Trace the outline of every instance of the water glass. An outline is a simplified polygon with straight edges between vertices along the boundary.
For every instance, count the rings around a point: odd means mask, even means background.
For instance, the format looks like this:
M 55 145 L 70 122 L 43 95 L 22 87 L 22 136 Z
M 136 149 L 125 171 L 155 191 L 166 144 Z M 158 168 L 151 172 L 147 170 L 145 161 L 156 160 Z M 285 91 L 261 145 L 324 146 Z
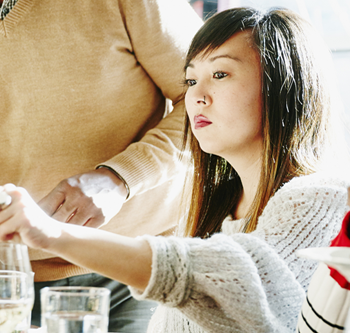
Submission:
M 41 298 L 41 326 L 45 328 L 47 333 L 107 333 L 108 329 L 109 310 L 110 302 L 110 292 L 107 288 L 85 287 L 46 287 L 40 290 Z
M 16 243 L 6 242 L 0 242 L 0 270 L 7 270 L 24 272 L 32 275 L 32 270 L 28 253 L 28 247 L 25 245 Z
M 29 311 L 28 315 L 24 318 L 23 319 L 20 323 L 16 325 L 15 330 L 11 333 L 28 333 L 31 326 L 31 311 Z M 33 305 L 34 301 L 34 272 L 31 272 L 28 274 L 30 279 L 29 284 L 30 290 L 30 294 L 29 296 L 32 302 Z
M 3 288 L 7 285 L 21 282 L 26 284 L 26 286 L 21 286 L 21 300 L 18 302 L 19 296 L 15 290 L 11 289 L 13 293 L 13 299 L 17 299 L 16 303 L 24 303 L 20 306 L 23 310 L 15 312 L 17 313 L 11 320 L 13 323 L 16 319 L 17 323 L 16 327 L 11 331 L 6 331 L 13 333 L 28 333 L 30 326 L 31 309 L 34 301 L 34 283 L 33 278 L 34 274 L 32 271 L 28 253 L 28 249 L 26 245 L 8 242 L 0 242 L 0 269 L 1 275 L 0 282 Z M 5 303 L 10 301 L 8 296 L 0 298 L 3 311 Z M 0 325 L 0 332 L 3 332 L 3 330 Z M 4 312 L 2 313 L 9 313 L 8 309 Z M 19 272 L 23 274 L 15 274 Z M 3 291 L 1 295 L 5 295 Z M 12 278 L 9 277 L 13 274 Z M 24 311 L 26 315 L 24 316 Z
M 23 272 L 6 270 L 0 270 L 0 332 L 8 333 L 17 331 L 16 326 L 24 319 L 29 317 L 33 304 L 32 290 L 30 290 L 30 284 L 28 280 L 32 277 Z M 28 327 L 24 327 L 24 331 L 27 333 Z

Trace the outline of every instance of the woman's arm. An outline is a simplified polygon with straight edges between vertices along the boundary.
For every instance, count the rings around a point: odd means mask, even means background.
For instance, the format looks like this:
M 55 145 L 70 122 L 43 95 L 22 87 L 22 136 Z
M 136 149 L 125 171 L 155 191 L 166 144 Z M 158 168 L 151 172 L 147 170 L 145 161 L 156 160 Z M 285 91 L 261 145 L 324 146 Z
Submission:
M 60 236 L 53 241 L 51 241 L 46 250 L 62 257 L 68 261 L 92 270 L 110 278 L 141 290 L 145 289 L 148 283 L 151 274 L 152 258 L 151 248 L 146 241 L 137 238 L 133 238 L 122 236 L 108 232 L 91 228 L 80 228 L 76 226 L 73 228 L 63 228 Z
M 210 331 L 232 332 L 232 326 L 242 331 L 274 332 L 274 327 L 279 327 L 285 318 L 277 325 L 279 298 L 288 289 L 288 298 L 302 300 L 303 291 L 279 256 L 262 241 L 248 235 L 243 235 L 243 239 L 234 239 L 225 235 L 217 235 L 208 240 L 158 237 L 145 236 L 141 238 L 133 239 L 94 229 L 58 222 L 46 215 L 23 188 L 17 188 L 13 185 L 5 185 L 5 189 L 12 199 L 10 206 L 0 212 L 0 241 L 8 240 L 14 237 L 31 247 L 51 252 L 71 262 L 90 269 L 134 287 L 133 293 L 140 298 L 151 298 L 179 309 L 201 326 Z M 247 320 L 247 310 L 254 308 L 254 314 L 251 319 Z M 283 278 L 284 284 L 276 283 L 276 277 Z M 272 288 L 273 292 L 266 298 L 266 291 Z M 301 307 L 296 302 L 289 307 Z
M 347 196 L 346 188 L 336 184 L 328 186 L 307 184 L 308 178 L 300 179 L 301 185 L 295 184 L 280 190 L 278 195 L 266 207 L 260 219 L 257 231 L 251 234 L 216 235 L 207 240 L 172 237 L 171 238 L 144 236 L 143 240 L 148 242 L 150 247 L 140 239 L 133 240 L 88 229 L 82 234 L 81 227 L 69 226 L 53 222 L 33 203 L 27 193 L 20 189 L 9 191 L 14 200 L 10 207 L 0 214 L 0 239 L 6 239 L 6 235 L 16 232 L 27 245 L 53 251 L 73 262 L 91 268 L 139 289 L 133 290 L 134 296 L 140 299 L 152 299 L 171 307 L 175 307 L 185 314 L 183 325 L 194 325 L 186 320 L 186 316 L 208 331 L 232 332 L 233 328 L 241 332 L 278 332 L 285 331 L 287 327 L 295 327 L 297 318 L 304 296 L 304 277 L 298 276 L 305 266 L 294 255 L 295 250 L 311 244 L 318 244 L 334 231 L 344 215 Z M 16 211 L 20 211 L 23 216 L 16 217 Z M 129 272 L 122 272 L 126 267 Z M 8 218 L 3 214 L 10 214 Z
M 10 206 L 0 212 L 0 240 L 5 241 L 15 238 L 30 247 L 47 251 L 57 255 L 79 266 L 87 268 L 141 290 L 147 286 L 151 273 L 152 252 L 148 243 L 144 240 L 121 236 L 100 230 L 57 222 L 44 213 L 23 188 L 18 188 L 12 185 L 5 185 L 5 189 L 12 199 Z
M 259 220 L 258 229 L 250 234 L 235 233 L 230 236 L 219 234 L 205 240 L 191 239 L 145 237 L 151 245 L 153 254 L 152 275 L 148 286 L 142 294 L 134 290 L 134 296 L 139 299 L 151 299 L 179 309 L 188 317 L 210 332 L 231 332 L 235 329 L 241 332 L 285 332 L 295 330 L 297 318 L 304 296 L 304 291 L 314 270 L 314 266 L 295 256 L 295 250 L 310 246 L 320 246 L 329 242 L 339 228 L 346 209 L 347 191 L 345 182 L 329 180 L 322 176 L 308 176 L 297 179 L 278 191 L 268 204 Z M 224 229 L 229 234 L 230 227 L 226 225 Z

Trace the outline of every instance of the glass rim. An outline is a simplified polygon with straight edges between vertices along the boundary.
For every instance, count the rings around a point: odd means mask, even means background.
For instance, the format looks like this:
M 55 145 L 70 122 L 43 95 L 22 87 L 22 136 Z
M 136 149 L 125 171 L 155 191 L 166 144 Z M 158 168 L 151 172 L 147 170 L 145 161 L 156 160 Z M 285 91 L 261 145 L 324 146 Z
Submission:
M 0 242 L 0 247 L 17 247 L 28 248 L 27 245 L 18 243 L 10 242 Z
M 26 272 L 17 270 L 0 270 L 0 276 L 4 276 L 19 275 L 30 275 Z
M 91 287 L 85 286 L 87 287 L 79 286 L 56 286 L 54 287 L 45 287 L 40 290 L 40 295 L 47 294 L 53 294 L 51 295 L 59 294 L 73 296 L 79 296 L 91 294 L 95 294 L 93 295 L 99 294 L 103 296 L 107 296 L 111 293 L 109 289 L 104 287 Z

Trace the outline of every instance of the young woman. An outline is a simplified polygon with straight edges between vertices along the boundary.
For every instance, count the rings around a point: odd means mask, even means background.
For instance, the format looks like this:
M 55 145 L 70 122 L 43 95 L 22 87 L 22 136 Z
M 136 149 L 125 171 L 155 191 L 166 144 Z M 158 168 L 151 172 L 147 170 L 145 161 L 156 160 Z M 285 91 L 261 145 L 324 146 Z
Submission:
M 326 246 L 339 230 L 342 219 L 347 209 L 347 188 L 350 184 L 339 176 L 341 163 L 336 154 L 341 142 L 336 140 L 328 83 L 320 57 L 323 53 L 316 46 L 315 37 L 307 23 L 289 10 L 275 10 L 262 14 L 252 9 L 238 8 L 219 13 L 207 21 L 194 38 L 186 60 L 186 87 L 185 101 L 187 113 L 185 144 L 189 139 L 192 156 L 192 198 L 184 234 L 177 237 L 152 237 L 147 235 L 133 239 L 98 230 L 60 223 L 49 218 L 34 202 L 25 190 L 8 184 L 3 188 L 12 198 L 12 204 L 0 213 L 0 236 L 2 240 L 17 239 L 31 247 L 43 249 L 131 286 L 133 295 L 140 300 L 151 299 L 160 303 L 149 325 L 149 332 L 293 332 L 308 283 L 315 268 L 315 263 L 296 258 L 295 250 L 311 246 Z

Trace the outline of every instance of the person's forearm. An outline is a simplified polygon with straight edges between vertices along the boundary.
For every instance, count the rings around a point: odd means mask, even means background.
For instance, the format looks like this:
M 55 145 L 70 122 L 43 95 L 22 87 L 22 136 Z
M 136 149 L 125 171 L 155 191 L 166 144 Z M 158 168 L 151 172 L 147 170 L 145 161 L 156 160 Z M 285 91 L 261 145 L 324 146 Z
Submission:
M 37 205 L 24 188 L 17 187 L 12 184 L 5 184 L 0 190 L 10 202 L 5 209 L 0 210 L 0 241 L 6 241 L 10 240 L 23 243 L 32 248 L 47 251 L 65 259 L 79 266 L 84 267 L 141 290 L 146 287 L 151 276 L 152 252 L 147 242 L 143 240 L 121 236 L 98 229 L 59 222 L 50 217 Z
M 60 236 L 52 239 L 45 250 L 49 251 L 75 264 L 92 270 L 113 279 L 142 290 L 146 287 L 151 276 L 152 254 L 151 248 L 146 241 L 138 239 L 126 237 L 91 228 L 71 225 L 65 225 Z

